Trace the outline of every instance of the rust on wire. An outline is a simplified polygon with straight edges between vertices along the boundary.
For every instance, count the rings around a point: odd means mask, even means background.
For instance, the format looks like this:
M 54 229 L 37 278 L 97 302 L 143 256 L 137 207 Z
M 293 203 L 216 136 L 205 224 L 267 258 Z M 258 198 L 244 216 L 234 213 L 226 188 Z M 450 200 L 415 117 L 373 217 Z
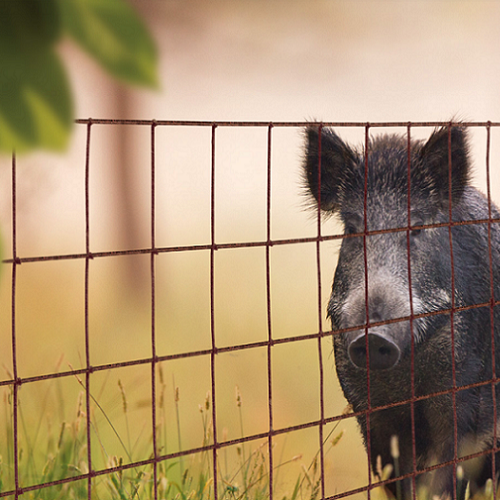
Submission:
M 16 156 L 13 152 L 12 159 L 12 252 L 13 256 L 12 275 L 11 300 L 11 339 L 12 359 L 13 379 L 12 383 L 13 387 L 13 435 L 15 491 L 16 500 L 21 493 L 19 481 L 19 435 L 18 431 L 19 419 L 18 394 L 20 385 L 22 381 L 18 376 L 17 358 L 16 325 L 16 278 L 18 262 L 17 253 L 17 208 L 16 189 L 17 183 Z
M 415 337 L 414 324 L 415 318 L 414 314 L 411 263 L 411 257 L 410 232 L 413 231 L 411 217 L 411 124 L 407 125 L 407 175 L 408 179 L 407 190 L 407 217 L 408 227 L 406 235 L 407 255 L 408 283 L 410 316 L 409 320 L 410 330 L 410 346 L 411 350 L 410 369 L 411 396 L 410 409 L 411 435 L 412 449 L 413 473 L 411 477 L 412 481 L 412 494 L 413 500 L 416 500 L 416 483 L 417 461 L 415 421 Z
M 486 172 L 487 196 L 488 206 L 488 216 L 489 218 L 487 227 L 488 231 L 488 253 L 490 276 L 490 313 L 491 335 L 491 346 L 492 378 L 496 379 L 495 339 L 494 309 L 495 305 L 494 280 L 493 269 L 492 243 L 491 232 L 493 220 L 492 215 L 491 183 L 490 160 L 491 132 L 491 122 L 488 122 L 486 128 L 486 156 L 485 160 Z M 493 422 L 497 422 L 496 392 L 496 388 L 495 384 L 491 384 L 493 413 Z M 495 453 L 492 449 L 491 457 L 492 467 L 492 477 L 496 476 L 496 458 Z M 493 443 L 497 444 L 497 425 L 493 425 Z M 497 500 L 497 488 L 493 488 L 493 500 Z
M 210 259 L 210 326 L 211 340 L 210 359 L 211 381 L 212 413 L 212 428 L 213 448 L 212 453 L 214 488 L 214 499 L 218 499 L 218 479 L 217 451 L 218 447 L 217 424 L 216 387 L 216 370 L 215 370 L 217 350 L 216 343 L 215 318 L 215 252 L 217 249 L 215 242 L 216 237 L 215 224 L 215 206 L 216 202 L 215 198 L 216 168 L 216 161 L 215 157 L 216 147 L 216 133 L 217 125 L 212 125 L 211 132 L 211 188 L 210 201 L 211 206 L 210 227 L 211 238 Z
M 448 123 L 448 190 L 449 220 L 450 224 L 448 228 L 450 251 L 451 285 L 450 287 L 451 291 L 450 295 L 451 301 L 450 321 L 451 349 L 452 387 L 451 391 L 453 414 L 453 428 L 454 438 L 453 463 L 458 463 L 458 425 L 457 416 L 456 393 L 457 386 L 456 383 L 455 338 L 455 315 L 456 311 L 455 302 L 455 274 L 452 229 L 451 224 L 453 220 L 452 211 L 453 210 L 452 197 L 452 138 L 451 134 L 452 130 L 452 123 Z M 452 467 L 453 473 L 453 499 L 457 500 L 456 477 L 457 472 L 456 467 Z
M 90 159 L 91 133 L 92 121 L 87 122 L 86 150 L 85 165 L 85 242 L 86 248 L 85 263 L 84 286 L 84 317 L 85 339 L 85 362 L 86 366 L 85 373 L 85 393 L 87 448 L 87 467 L 89 472 L 87 478 L 87 494 L 88 500 L 91 500 L 92 484 L 92 475 L 91 432 L 91 410 L 90 375 L 92 371 L 90 356 L 89 312 L 89 284 L 90 262 L 92 258 L 90 251 Z
M 324 394 L 324 368 L 323 363 L 322 340 L 323 323 L 322 322 L 323 310 L 321 280 L 321 259 L 320 244 L 322 240 L 321 223 L 321 169 L 322 123 L 318 131 L 318 182 L 317 221 L 316 261 L 317 275 L 318 315 L 318 356 L 319 374 L 320 414 L 320 423 L 318 427 L 319 435 L 320 477 L 321 497 L 325 498 L 325 479 L 324 456 L 324 433 L 325 417 Z
M 372 470 L 371 466 L 372 462 L 371 453 L 371 431 L 370 420 L 373 410 L 371 405 L 370 376 L 370 354 L 368 333 L 370 325 L 369 296 L 368 269 L 367 242 L 368 235 L 367 214 L 368 188 L 368 172 L 369 164 L 368 160 L 369 152 L 369 133 L 370 123 L 365 124 L 364 145 L 364 183 L 363 206 L 363 224 L 364 228 L 363 239 L 363 253 L 365 297 L 365 325 L 364 329 L 365 333 L 366 365 L 367 369 L 366 383 L 367 397 L 367 408 L 365 416 L 366 422 L 366 437 L 368 445 L 367 450 L 368 475 L 367 496 L 368 500 L 371 500 L 372 482 Z
M 15 257 L 16 264 L 64 260 L 86 259 L 84 258 L 94 259 L 106 257 L 111 257 L 137 255 L 187 252 L 209 250 L 219 250 L 273 246 L 330 241 L 366 236 L 402 232 L 407 232 L 408 226 L 386 229 L 369 230 L 365 233 L 339 234 L 325 235 L 300 238 L 276 239 L 268 241 L 264 240 L 260 241 L 236 242 L 161 247 L 126 250 L 103 251 L 72 254 L 46 255 L 27 257 Z M 432 229 L 436 228 L 498 223 L 500 223 L 500 218 L 493 218 L 489 219 L 482 219 L 428 224 L 411 226 L 410 230 Z M 15 260 L 11 258 L 1 261 L 5 264 L 12 264 Z
M 338 127 L 343 128 L 348 127 L 361 128 L 367 126 L 366 122 L 358 122 L 324 121 L 320 122 L 310 121 L 276 121 L 271 122 L 265 121 L 207 121 L 185 120 L 161 120 L 109 119 L 90 118 L 74 120 L 78 124 L 85 124 L 90 123 L 98 125 L 131 125 L 150 126 L 153 122 L 158 126 L 223 127 L 268 127 L 270 126 L 284 128 L 301 128 L 309 126 Z M 463 121 L 452 123 L 453 126 L 472 127 L 485 127 L 489 124 L 496 127 L 500 126 L 500 122 Z M 390 121 L 383 121 L 379 122 L 370 122 L 369 127 L 407 127 L 408 122 Z M 416 121 L 411 123 L 411 127 L 437 127 L 450 124 L 450 122 L 434 121 Z
M 156 338 L 156 298 L 155 275 L 156 238 L 156 199 L 155 195 L 156 189 L 155 140 L 155 136 L 156 122 L 151 123 L 151 216 L 151 253 L 150 257 L 151 287 L 151 385 L 151 396 L 152 400 L 151 405 L 153 457 L 153 495 L 154 500 L 158 500 L 158 454 L 157 433 L 156 396 L 156 373 L 157 361 Z
M 268 391 L 268 427 L 269 433 L 268 438 L 269 474 L 269 499 L 273 500 L 274 496 L 274 469 L 273 446 L 273 432 L 274 428 L 273 417 L 272 352 L 273 344 L 271 306 L 271 257 L 270 255 L 272 242 L 271 237 L 271 199 L 272 195 L 271 184 L 271 160 L 272 156 L 271 152 L 273 124 L 268 126 L 267 143 L 266 201 L 266 295 L 267 317 L 267 331 L 268 335 L 267 348 L 267 369 Z

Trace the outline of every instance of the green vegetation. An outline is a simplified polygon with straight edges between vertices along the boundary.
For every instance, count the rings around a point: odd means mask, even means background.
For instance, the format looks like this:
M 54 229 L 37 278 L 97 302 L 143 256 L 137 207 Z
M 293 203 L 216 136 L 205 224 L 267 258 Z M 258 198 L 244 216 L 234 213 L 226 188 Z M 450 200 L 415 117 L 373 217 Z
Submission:
M 19 480 L 23 488 L 79 476 L 88 472 L 87 459 L 86 412 L 85 391 L 83 386 L 77 401 L 73 420 L 54 427 L 46 416 L 35 423 L 25 411 L 21 391 L 18 408 L 19 456 Z M 266 441 L 260 443 L 248 442 L 235 446 L 236 460 L 229 458 L 228 446 L 220 449 L 218 456 L 218 495 L 220 500 L 261 500 L 269 497 L 269 468 L 268 445 Z M 178 500 L 210 500 L 214 498 L 213 451 L 209 448 L 203 452 L 159 462 L 157 466 L 157 484 L 158 498 Z M 148 500 L 154 498 L 153 466 L 149 464 L 97 475 L 92 481 L 92 499 L 139 499 Z M 108 455 L 101 434 L 94 422 L 98 413 L 104 413 L 96 398 L 91 397 L 91 439 L 97 442 L 101 455 L 105 460 L 105 470 L 144 459 L 144 450 L 132 443 L 128 434 L 128 403 L 124 385 L 120 381 L 116 390 L 120 397 L 123 415 L 127 423 L 126 434 L 120 437 L 111 419 L 104 415 L 109 424 L 109 432 L 114 433 L 123 445 L 124 456 Z M 275 456 L 273 488 L 281 500 L 314 500 L 320 496 L 319 452 L 308 466 L 303 465 L 289 492 L 282 489 L 281 483 L 289 465 L 301 461 L 300 455 L 288 461 L 280 461 Z M 4 388 L 5 445 L 2 449 L 5 455 L 0 458 L 0 492 L 12 491 L 15 487 L 13 449 L 13 395 L 10 389 Z M 87 478 L 41 488 L 35 488 L 23 494 L 23 498 L 46 500 L 87 498 Z M 199 405 L 203 439 L 200 445 L 209 447 L 213 440 L 211 395 L 207 394 L 205 401 Z M 342 436 L 335 427 L 325 439 L 325 454 L 338 443 Z M 161 423 L 157 429 L 157 439 L 161 454 L 167 453 L 162 443 L 166 443 L 167 428 Z M 161 396 L 158 402 L 158 420 L 163 421 L 162 416 L 167 402 L 163 396 L 165 385 L 160 371 Z M 236 403 L 239 412 L 241 432 L 244 437 L 242 399 L 236 387 Z M 177 420 L 176 441 L 181 444 L 180 423 Z M 177 386 L 174 391 L 174 404 L 178 405 L 180 394 Z M 151 434 L 144 444 L 143 449 L 151 449 Z M 50 402 L 63 407 L 63 400 Z M 60 380 L 56 379 L 51 383 L 56 386 Z M 84 383 L 77 377 L 79 385 Z
M 10 154 L 14 150 L 21 152 L 39 148 L 61 150 L 66 147 L 74 120 L 72 95 L 64 67 L 56 50 L 57 44 L 65 34 L 70 37 L 111 75 L 127 83 L 152 87 L 158 86 L 156 47 L 147 29 L 127 2 L 123 0 L 18 0 L 0 2 L 0 58 L 2 65 L 0 76 L 0 151 Z
M 24 410 L 23 400 L 20 395 L 18 410 L 19 455 L 18 472 L 20 485 L 30 491 L 23 492 L 23 499 L 58 500 L 88 499 L 88 478 L 72 480 L 44 487 L 40 485 L 84 475 L 88 472 L 86 399 L 82 379 L 75 377 L 82 388 L 78 396 L 73 419 L 55 427 L 47 415 L 35 422 Z M 93 462 L 98 463 L 102 458 L 102 467 L 92 481 L 91 497 L 99 500 L 154 499 L 153 464 L 134 466 L 134 462 L 144 461 L 153 440 L 150 434 L 143 444 L 131 443 L 128 418 L 129 406 L 124 385 L 119 381 L 115 391 L 121 401 L 121 411 L 127 425 L 124 435 L 119 434 L 113 422 L 96 399 L 91 395 L 91 439 L 96 442 L 99 453 L 93 455 Z M 195 454 L 164 460 L 157 464 L 157 498 L 165 500 L 214 500 L 213 453 L 210 446 L 213 442 L 211 396 L 208 392 L 205 399 L 199 406 L 203 439 L 199 446 L 208 448 Z M 223 500 L 263 500 L 269 498 L 270 479 L 268 441 L 238 443 L 232 456 L 227 445 L 218 451 L 218 499 Z M 302 464 L 299 474 L 289 466 L 302 460 L 301 455 L 285 461 L 274 452 L 273 486 L 275 497 L 281 500 L 315 500 L 321 498 L 321 479 L 319 451 L 308 465 Z M 0 494 L 15 489 L 13 447 L 13 394 L 11 388 L 4 388 L 4 435 L 0 437 L 2 456 L 0 456 Z M 160 396 L 157 406 L 157 442 L 160 454 L 166 454 L 167 430 L 163 417 L 166 409 L 165 382 L 160 368 Z M 95 423 L 98 413 L 108 422 L 108 430 L 118 438 L 124 451 L 122 456 L 108 454 L 101 431 Z M 398 467 L 399 452 L 396 438 L 390 443 L 394 464 L 383 467 L 379 463 L 373 480 L 387 480 Z M 343 435 L 336 425 L 325 438 L 325 456 L 339 443 Z M 472 500 L 493 500 L 493 482 L 489 479 L 484 490 L 473 495 Z M 236 405 L 238 409 L 241 436 L 245 436 L 241 393 L 236 386 Z M 464 487 L 466 500 L 470 499 L 469 487 L 462 482 L 463 472 L 460 465 L 457 470 L 458 486 L 457 495 Z M 391 500 L 384 488 L 375 488 L 370 495 L 373 500 Z M 176 444 L 181 446 L 179 412 L 175 411 L 176 420 L 173 424 Z M 175 386 L 171 403 L 177 408 L 180 400 L 180 390 Z M 428 491 L 418 491 L 417 498 L 426 500 L 430 498 Z M 49 403 L 64 406 L 63 398 Z M 59 384 L 59 378 L 50 382 L 53 386 Z M 285 477 L 292 486 L 284 486 Z

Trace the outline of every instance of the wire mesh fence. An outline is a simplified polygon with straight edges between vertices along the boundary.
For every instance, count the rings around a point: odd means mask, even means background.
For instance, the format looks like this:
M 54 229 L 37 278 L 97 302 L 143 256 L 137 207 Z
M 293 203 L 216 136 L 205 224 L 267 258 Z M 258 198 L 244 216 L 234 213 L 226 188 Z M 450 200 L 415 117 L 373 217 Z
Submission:
M 491 248 L 491 230 L 500 220 L 492 215 L 490 168 L 491 132 L 500 122 L 471 122 L 456 124 L 445 122 L 312 123 L 308 122 L 208 122 L 152 120 L 108 120 L 88 119 L 76 121 L 86 132 L 85 157 L 81 159 L 84 170 L 85 226 L 85 249 L 80 253 L 27 256 L 18 254 L 17 184 L 19 175 L 16 156 L 12 157 L 12 255 L 3 264 L 11 267 L 11 331 L 12 375 L 0 383 L 10 394 L 12 481 L 3 481 L 0 497 L 19 498 L 29 494 L 42 494 L 54 487 L 79 484 L 82 498 L 96 498 L 95 481 L 103 477 L 115 477 L 124 471 L 141 468 L 147 472 L 151 498 L 164 498 L 162 482 L 166 464 L 201 454 L 208 457 L 211 479 L 201 497 L 220 498 L 230 495 L 239 497 L 223 480 L 221 472 L 221 454 L 226 450 L 248 443 L 260 443 L 266 457 L 266 496 L 272 499 L 275 495 L 276 474 L 281 464 L 274 448 L 279 437 L 301 430 L 316 431 L 318 480 L 316 494 L 318 498 L 333 500 L 357 494 L 371 496 L 375 488 L 411 479 L 416 497 L 415 479 L 426 473 L 452 466 L 455 485 L 458 465 L 478 457 L 491 456 L 492 478 L 496 470 L 495 455 L 498 451 L 496 424 L 491 430 L 491 444 L 471 453 L 458 449 L 457 397 L 461 393 L 483 387 L 491 387 L 494 405 L 490 409 L 496 422 L 496 392 L 494 307 L 500 304 L 494 293 L 493 254 Z M 367 318 L 358 325 L 332 330 L 326 319 L 324 283 L 331 284 L 331 276 L 323 276 L 324 244 L 357 237 L 364 241 L 366 271 L 366 238 L 379 235 L 402 234 L 408 238 L 408 263 L 410 267 L 410 231 L 443 229 L 449 230 L 449 244 L 453 248 L 452 227 L 486 225 L 488 229 L 491 298 L 480 303 L 457 305 L 452 292 L 450 307 L 422 312 L 413 309 L 411 271 L 409 275 L 410 310 L 408 315 L 377 321 L 372 321 L 368 313 L 369 287 L 365 282 Z M 415 335 L 411 336 L 411 397 L 373 406 L 370 401 L 370 370 L 366 370 L 367 408 L 356 412 L 339 407 L 332 412 L 326 409 L 329 397 L 325 371 L 332 348 L 325 349 L 324 340 L 359 330 L 365 332 L 368 359 L 368 328 L 407 322 L 413 327 L 417 321 L 439 316 L 451 318 L 451 343 L 455 346 L 453 320 L 459 313 L 487 307 L 491 312 L 491 349 L 492 377 L 457 386 L 454 361 L 452 388 L 423 394 L 415 392 Z M 488 217 L 474 220 L 454 220 L 451 213 L 451 167 L 449 182 L 449 220 L 412 224 L 410 196 L 407 207 L 408 225 L 369 229 L 366 216 L 370 134 L 378 129 L 403 128 L 407 141 L 408 184 L 410 182 L 412 134 L 421 128 L 443 127 L 449 132 L 458 125 L 464 128 L 485 131 L 486 160 L 478 165 L 486 174 L 486 193 L 489 210 Z M 315 235 L 276 238 L 272 229 L 274 152 L 273 141 L 276 130 L 290 128 L 299 131 L 306 127 L 361 131 L 364 138 L 365 187 L 364 194 L 364 231 L 350 234 L 325 233 L 319 199 L 314 214 Z M 82 367 L 38 375 L 22 376 L 17 363 L 20 356 L 16 321 L 21 313 L 16 304 L 16 289 L 20 266 L 49 262 L 78 261 L 83 264 L 84 361 Z M 98 126 L 128 126 L 149 129 L 149 244 L 146 248 L 95 251 L 91 238 L 91 187 L 93 138 Z M 193 127 L 210 131 L 206 167 L 210 170 L 209 217 L 209 239 L 203 243 L 163 246 L 158 244 L 157 229 L 158 184 L 157 133 L 162 127 L 171 129 Z M 91 321 L 92 305 L 91 273 L 98 259 L 142 255 L 149 259 L 149 335 L 142 338 L 148 345 L 150 355 L 111 363 L 95 363 L 92 353 L 99 347 L 92 345 Z M 46 380 L 76 379 L 84 390 L 80 413 L 85 453 L 79 466 L 65 472 L 56 479 L 44 475 L 42 480 L 27 484 L 20 469 L 20 436 L 23 423 L 19 408 L 20 391 Z M 218 135 L 222 129 L 257 129 L 266 131 L 265 166 L 265 238 L 247 241 L 220 241 L 217 236 Z M 107 467 L 96 467 L 96 434 L 93 421 L 93 407 L 100 404 L 94 395 L 98 375 L 140 365 L 148 372 L 149 383 L 150 419 L 147 425 L 151 451 L 148 457 L 140 460 L 108 461 Z M 159 352 L 157 320 L 160 304 L 157 297 L 158 260 L 163 254 L 202 253 L 209 257 L 209 346 L 170 353 Z M 263 286 L 259 293 L 265 298 L 266 321 L 264 338 L 242 343 L 235 340 L 221 344 L 217 336 L 216 282 L 219 271 L 217 256 L 224 250 L 258 248 L 264 252 Z M 160 410 L 162 365 L 190 359 L 208 362 L 209 391 L 204 409 L 208 428 L 200 445 L 177 448 L 171 452 L 160 444 Z M 225 354 L 256 351 L 265 353 L 266 397 L 266 430 L 228 439 L 218 424 L 219 414 L 218 388 L 222 382 L 217 371 L 218 361 Z M 314 245 L 317 331 L 289 336 L 275 333 L 272 303 L 275 298 L 272 291 L 273 251 L 301 244 Z M 302 345 L 307 342 L 315 342 L 318 386 L 309 388 L 318 394 L 318 417 L 292 426 L 276 420 L 276 391 L 274 384 L 273 359 L 279 346 Z M 326 485 L 325 449 L 331 425 L 356 417 L 366 419 L 368 460 L 364 465 L 367 481 L 344 491 L 330 491 Z M 411 470 L 400 475 L 381 478 L 372 468 L 370 437 L 370 418 L 374 413 L 410 405 L 412 417 L 411 440 L 413 449 Z M 418 462 L 414 413 L 415 404 L 450 394 L 453 401 L 453 421 L 448 423 L 454 430 L 454 448 L 451 460 L 423 466 Z M 453 278 L 455 274 L 452 253 L 452 290 L 456 289 Z M 322 169 L 318 168 L 318 186 L 321 186 Z M 318 146 L 320 159 L 322 143 L 320 132 Z M 451 159 L 451 140 L 448 153 Z

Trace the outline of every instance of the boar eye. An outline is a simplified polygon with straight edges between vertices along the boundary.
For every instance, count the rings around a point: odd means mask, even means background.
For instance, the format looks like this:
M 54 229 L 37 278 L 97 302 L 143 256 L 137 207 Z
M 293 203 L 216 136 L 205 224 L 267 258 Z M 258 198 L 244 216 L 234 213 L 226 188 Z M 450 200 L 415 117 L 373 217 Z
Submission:
M 356 214 L 348 213 L 346 214 L 342 214 L 342 220 L 344 224 L 344 235 L 351 235 L 355 234 L 362 233 L 364 225 L 363 223 L 363 219 Z
M 359 232 L 354 224 L 350 223 L 346 223 L 345 226 L 345 234 L 349 235 L 358 233 Z
M 410 236 L 413 238 L 418 237 L 421 233 L 421 229 L 415 229 L 410 231 Z

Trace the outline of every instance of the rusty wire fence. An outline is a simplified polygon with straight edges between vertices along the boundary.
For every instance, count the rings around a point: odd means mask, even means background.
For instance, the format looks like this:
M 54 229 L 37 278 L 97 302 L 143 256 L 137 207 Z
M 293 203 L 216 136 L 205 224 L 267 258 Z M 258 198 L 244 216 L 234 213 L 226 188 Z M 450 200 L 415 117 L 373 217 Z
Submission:
M 77 121 L 78 126 L 86 128 L 86 154 L 82 161 L 85 172 L 85 249 L 81 253 L 69 254 L 28 256 L 20 255 L 17 246 L 17 212 L 16 189 L 18 173 L 16 156 L 12 157 L 12 256 L 4 261 L 4 266 L 11 269 L 11 326 L 12 378 L 0 382 L 0 386 L 10 389 L 12 409 L 13 485 L 3 485 L 0 497 L 23 498 L 30 493 L 38 494 L 47 488 L 79 481 L 84 483 L 88 499 L 93 498 L 93 480 L 119 472 L 145 466 L 150 468 L 152 497 L 160 498 L 158 468 L 163 462 L 206 452 L 211 455 L 212 492 L 212 498 L 222 498 L 224 486 L 220 479 L 220 453 L 228 447 L 265 440 L 268 460 L 268 497 L 274 497 L 274 476 L 279 462 L 273 447 L 278 437 L 300 429 L 316 429 L 320 476 L 318 498 L 333 500 L 361 493 L 370 496 L 373 489 L 386 483 L 395 482 L 395 477 L 380 481 L 372 472 L 368 461 L 363 466 L 367 472 L 367 482 L 354 488 L 329 494 L 325 486 L 325 451 L 326 425 L 357 416 L 339 407 L 335 415 L 327 415 L 324 404 L 330 396 L 325 389 L 324 361 L 331 353 L 326 351 L 322 340 L 344 332 L 331 330 L 326 320 L 322 283 L 331 281 L 331 276 L 321 276 L 322 243 L 330 241 L 343 241 L 343 234 L 324 234 L 319 207 L 315 218 L 316 235 L 278 240 L 271 235 L 272 205 L 273 133 L 280 128 L 302 129 L 306 126 L 330 127 L 361 130 L 367 140 L 370 132 L 376 129 L 392 127 L 403 128 L 409 136 L 418 127 L 452 126 L 447 122 L 390 122 L 360 123 L 326 122 L 314 124 L 307 122 L 211 122 L 151 120 L 117 120 L 83 119 Z M 78 260 L 84 264 L 84 283 L 85 359 L 83 368 L 21 378 L 18 368 L 18 346 L 16 328 L 16 286 L 18 268 L 27 263 Z M 150 244 L 147 248 L 110 251 L 94 251 L 90 235 L 90 197 L 91 153 L 93 132 L 98 125 L 122 125 L 149 128 L 150 137 Z M 18 402 L 20 389 L 43 380 L 66 379 L 79 376 L 84 387 L 86 458 L 87 470 L 68 471 L 66 477 L 37 484 L 23 485 L 19 468 L 19 437 L 21 425 Z M 210 129 L 210 240 L 203 244 L 158 247 L 156 230 L 157 184 L 157 132 L 160 127 L 186 127 Z M 96 259 L 140 254 L 149 256 L 150 283 L 150 324 L 149 339 L 145 334 L 144 341 L 149 343 L 150 356 L 115 363 L 95 364 L 91 355 L 89 274 Z M 218 242 L 216 238 L 216 209 L 217 135 L 219 130 L 234 127 L 260 128 L 267 131 L 266 237 L 260 241 Z M 92 443 L 94 437 L 91 414 L 93 378 L 99 373 L 139 365 L 148 367 L 150 375 L 151 420 L 149 426 L 153 452 L 148 459 L 96 469 Z M 156 287 L 156 262 L 161 253 L 208 252 L 210 256 L 210 332 L 211 344 L 209 348 L 164 355 L 158 355 L 156 319 L 158 310 Z M 224 249 L 257 247 L 265 250 L 265 288 L 261 290 L 267 305 L 267 339 L 243 344 L 217 345 L 214 301 L 217 252 Z M 175 360 L 208 357 L 210 361 L 210 387 L 211 437 L 209 443 L 168 453 L 158 445 L 158 366 Z M 267 431 L 226 440 L 218 428 L 218 404 L 216 396 L 219 381 L 216 366 L 217 357 L 225 353 L 261 349 L 266 350 L 267 382 Z M 313 333 L 278 338 L 273 334 L 271 281 L 272 269 L 270 256 L 273 248 L 301 243 L 314 244 L 316 249 L 317 317 L 318 330 Z M 277 345 L 315 341 L 317 346 L 319 386 L 310 389 L 319 393 L 319 418 L 293 426 L 277 426 L 274 419 L 273 352 Z M 476 165 L 476 169 L 486 168 L 487 197 L 490 204 L 490 149 L 492 129 L 500 126 L 497 122 L 468 122 L 460 126 L 484 130 L 486 138 L 486 160 Z M 497 380 L 493 379 L 466 386 L 454 387 L 449 391 L 421 396 L 413 395 L 411 399 L 372 409 L 368 402 L 367 419 L 373 411 L 414 403 L 421 400 L 486 385 L 494 386 Z M 483 307 L 492 308 L 500 303 L 492 292 L 491 301 L 460 308 L 452 305 L 451 309 L 399 318 L 390 321 L 412 321 L 434 314 L 454 314 L 462 310 Z M 407 477 L 411 477 L 487 454 L 494 456 L 499 448 L 495 447 L 461 458 L 456 452 L 452 462 L 437 464 L 424 470 L 416 469 Z M 491 218 L 485 220 L 464 222 L 468 224 L 497 224 L 500 220 Z M 395 231 L 410 231 L 410 226 Z M 439 224 L 424 227 L 443 227 Z M 492 346 L 495 341 L 492 327 Z M 367 327 L 362 325 L 349 330 Z

